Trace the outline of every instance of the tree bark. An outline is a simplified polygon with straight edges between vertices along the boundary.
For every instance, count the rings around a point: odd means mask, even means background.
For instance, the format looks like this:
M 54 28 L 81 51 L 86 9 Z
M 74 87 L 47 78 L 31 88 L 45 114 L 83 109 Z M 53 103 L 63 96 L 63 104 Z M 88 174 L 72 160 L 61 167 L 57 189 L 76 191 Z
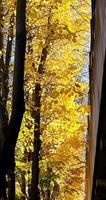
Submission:
M 0 166 L 1 173 L 3 170 L 1 182 L 4 183 L 3 181 L 5 178 L 6 174 L 11 174 L 11 185 L 12 185 L 9 200 L 14 200 L 15 198 L 15 182 L 14 178 L 15 178 L 14 172 L 15 166 L 15 162 L 14 153 L 17 140 L 22 120 L 25 107 L 24 102 L 24 88 L 23 90 L 24 82 L 24 66 L 25 58 L 26 38 L 26 28 L 25 24 L 26 16 L 26 0 L 17 0 L 16 22 L 16 40 L 15 57 L 14 68 L 13 87 L 12 106 L 12 111 L 10 120 L 7 129 L 2 147 L 1 151 Z M 4 200 L 4 195 L 1 191 L 1 195 Z M 2 187 L 5 188 L 5 184 L 3 185 L 2 183 Z M 9 59 L 9 56 L 6 62 L 8 63 Z
M 54 200 L 58 199 L 59 192 L 60 188 L 59 189 L 59 185 L 56 181 L 54 182 L 53 191 L 51 197 L 52 200 Z
M 35 103 L 34 120 L 34 125 L 35 123 L 34 130 L 34 150 L 32 160 L 32 173 L 31 190 L 31 200 L 40 200 L 39 180 L 39 161 L 40 157 L 41 143 L 40 137 L 41 133 L 40 124 L 40 119 L 41 97 L 41 81 L 38 76 L 35 86 L 34 99 Z M 51 8 L 48 17 L 48 25 L 47 23 L 48 31 L 48 35 L 45 40 L 45 44 L 42 50 L 41 54 L 40 63 L 38 69 L 38 73 L 41 77 L 43 75 L 44 71 L 44 66 L 47 58 L 49 43 L 50 45 L 51 36 L 53 33 L 54 32 L 50 30 L 51 11 L 51 10 Z
M 3 196 L 3 200 L 7 199 L 6 198 L 6 181 L 5 179 L 3 166 L 1 160 L 1 152 L 4 139 L 3 129 L 4 123 L 4 112 L 3 108 L 2 93 L 2 85 L 3 71 L 4 65 L 3 50 L 3 4 L 2 0 L 0 0 L 0 200 Z
M 9 86 L 9 67 L 11 56 L 12 48 L 13 36 L 14 20 L 14 14 L 13 12 L 10 18 L 10 24 L 9 22 L 8 36 L 7 41 L 6 52 L 5 61 L 3 71 L 3 79 L 2 90 L 3 102 L 3 106 L 6 112 L 7 115 L 6 106 L 8 98 Z
M 47 178 L 48 176 L 47 185 L 47 189 L 46 194 L 47 192 L 47 198 L 45 199 L 50 200 L 51 198 L 51 187 L 50 189 L 51 185 L 51 180 L 52 168 L 47 166 Z
M 39 182 L 39 157 L 41 145 L 40 134 L 41 136 L 40 127 L 40 115 L 41 99 L 41 84 L 39 80 L 37 80 L 37 82 L 35 86 L 35 93 L 34 97 L 35 103 L 35 108 L 34 117 L 35 121 L 34 132 L 34 149 L 32 161 L 32 175 L 31 192 L 31 200 L 40 200 Z M 44 66 L 47 56 L 47 47 L 43 48 L 41 56 L 40 64 L 38 69 L 38 73 L 41 75 L 42 75 L 44 70 Z
M 26 176 L 25 178 L 26 173 L 25 170 L 21 172 L 21 183 L 20 183 L 22 194 L 22 198 L 21 196 L 22 200 L 24 200 L 26 199 Z M 27 163 L 27 152 L 26 147 L 24 151 L 23 162 L 26 163 Z
M 25 200 L 26 198 L 26 185 L 25 172 L 23 172 L 21 176 L 21 186 L 22 196 L 22 200 Z
M 8 200 L 14 199 L 13 200 L 15 199 L 15 177 L 14 170 L 10 170 L 12 171 L 8 172 Z M 14 168 L 15 170 L 15 165 Z
M 16 144 L 18 135 L 20 128 L 23 115 L 25 109 L 24 96 L 24 67 L 25 57 L 26 39 L 26 33 L 25 18 L 26 4 L 26 0 L 18 0 L 17 3 L 16 28 L 16 40 L 15 57 L 14 68 L 13 87 L 12 106 L 12 111 L 10 121 L 8 127 L 6 141 L 5 145 L 12 151 L 16 150 L 15 149 Z M 11 149 L 9 146 L 10 142 L 11 144 Z M 12 142 L 11 140 L 12 138 Z
M 3 126 L 4 112 L 3 108 L 2 95 L 2 84 L 3 72 L 4 64 L 3 51 L 3 47 L 4 49 L 3 44 L 3 5 L 2 0 L 0 0 L 0 145 L 1 147 L 3 136 Z
M 4 137 L 5 139 L 5 135 L 7 131 L 8 125 L 8 115 L 7 106 L 6 108 L 7 104 L 9 88 L 9 67 L 11 56 L 12 48 L 13 36 L 14 20 L 14 12 L 13 12 L 10 18 L 10 20 L 8 32 L 7 44 L 6 51 L 5 62 L 3 72 L 3 78 L 2 91 L 3 103 L 3 107 L 5 111 L 4 131 Z M 14 172 L 10 171 L 8 173 L 8 199 L 13 199 L 13 196 L 15 192 L 15 179 L 14 170 L 12 171 Z M 14 164 L 14 168 L 15 170 L 15 162 Z
M 31 177 L 30 179 L 31 174 L 31 170 L 29 168 L 28 173 L 28 199 L 31 200 Z M 32 152 L 30 151 L 28 153 L 27 151 L 27 156 L 28 164 L 32 159 Z

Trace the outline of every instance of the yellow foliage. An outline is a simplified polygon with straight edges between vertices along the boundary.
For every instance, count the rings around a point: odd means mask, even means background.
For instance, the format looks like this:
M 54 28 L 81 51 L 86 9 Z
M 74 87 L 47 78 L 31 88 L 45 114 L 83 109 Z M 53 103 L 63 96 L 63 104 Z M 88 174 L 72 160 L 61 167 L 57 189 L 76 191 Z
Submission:
M 28 167 L 31 171 L 31 163 L 27 164 L 23 163 L 22 158 L 23 158 L 22 154 L 25 150 L 28 152 L 33 152 L 33 139 L 34 121 L 32 117 L 32 113 L 35 105 L 32 96 L 35 85 L 37 80 L 41 85 L 42 90 L 41 93 L 41 106 L 40 110 L 41 118 L 41 139 L 42 143 L 40 155 L 41 155 L 40 166 L 41 171 L 40 174 L 40 180 L 46 180 L 47 172 L 47 166 L 49 165 L 52 169 L 53 174 L 51 186 L 53 193 L 53 185 L 56 181 L 59 185 L 60 190 L 57 199 L 62 200 L 80 200 L 84 199 L 85 164 L 85 149 L 86 145 L 85 138 L 85 133 L 87 126 L 87 121 L 86 117 L 89 112 L 89 106 L 86 105 L 86 101 L 88 90 L 88 84 L 83 81 L 82 73 L 87 62 L 87 56 L 88 49 L 87 45 L 89 41 L 89 32 L 90 10 L 89 1 L 85 0 L 57 0 L 31 0 L 27 2 L 27 27 L 28 37 L 25 68 L 25 86 L 26 94 L 28 91 L 28 102 L 26 99 L 26 112 L 23 121 L 17 145 L 17 168 L 28 170 Z M 42 51 L 45 47 L 47 51 L 47 57 L 44 66 L 44 73 L 39 75 L 38 70 L 41 61 Z M 46 190 L 47 186 L 44 181 L 43 189 Z

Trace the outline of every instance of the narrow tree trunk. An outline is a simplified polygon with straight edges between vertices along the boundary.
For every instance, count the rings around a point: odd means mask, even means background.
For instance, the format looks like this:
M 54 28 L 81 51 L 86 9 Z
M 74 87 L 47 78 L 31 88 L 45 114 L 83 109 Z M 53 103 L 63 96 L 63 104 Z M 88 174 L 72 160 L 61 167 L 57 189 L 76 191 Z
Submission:
M 23 172 L 21 176 L 21 185 L 22 197 L 21 196 L 22 200 L 24 200 L 26 199 L 26 185 L 25 172 Z
M 40 185 L 41 193 L 42 199 L 45 200 L 46 200 L 46 192 L 44 190 L 43 185 Z
M 30 179 L 31 175 L 31 170 L 29 168 L 28 173 L 28 200 L 31 200 L 31 177 Z M 27 156 L 28 164 L 32 159 L 32 152 L 30 150 L 27 154 Z
M 4 48 L 3 50 L 3 4 L 2 0 L 0 0 L 0 97 L 2 94 L 2 81 L 3 71 L 4 65 L 3 52 Z
M 0 118 L 0 123 L 2 127 L 2 133 L 3 137 L 1 138 L 5 137 L 6 131 L 7 131 L 8 123 L 8 114 L 6 108 L 7 101 L 8 97 L 8 87 L 9 71 L 9 67 L 11 56 L 12 47 L 13 35 L 14 16 L 14 13 L 11 15 L 10 20 L 8 34 L 7 44 L 6 51 L 6 55 L 4 56 L 3 50 L 4 52 L 3 41 L 3 7 L 2 3 L 3 4 L 2 0 L 0 0 L 0 32 L 0 64 L 0 99 L 1 105 L 0 109 L 1 113 Z
M 29 172 L 28 177 L 28 200 L 31 200 L 31 181 L 29 177 L 29 174 L 31 174 L 31 172 Z
M 0 113 L 1 111 L 0 116 L 0 143 L 2 143 L 3 133 L 3 122 L 4 114 L 4 110 L 1 109 L 3 109 L 2 94 L 2 83 L 3 71 L 4 65 L 3 50 L 4 50 L 3 47 L 4 49 L 3 44 L 3 4 L 2 0 L 0 0 Z
M 59 190 L 59 185 L 55 180 L 53 190 L 52 194 L 51 199 L 54 200 L 58 199 L 59 192 L 60 188 Z
M 3 129 L 4 123 L 4 112 L 3 108 L 2 95 L 2 84 L 3 70 L 4 66 L 3 51 L 3 2 L 4 1 L 0 0 L 0 157 L 1 159 L 1 154 L 2 146 L 4 139 Z M 5 174 L 3 167 L 3 165 L 0 159 L 0 199 L 2 198 L 4 200 L 6 199 L 6 181 L 4 173 Z
M 10 20 L 8 32 L 7 44 L 6 51 L 5 62 L 3 70 L 3 79 L 2 90 L 3 102 L 3 106 L 6 112 L 6 106 L 8 98 L 9 86 L 8 87 L 9 79 L 9 66 L 11 57 L 12 47 L 13 35 L 14 19 L 14 14 L 13 12 L 10 18 Z
M 39 164 L 41 145 L 40 134 L 41 136 L 40 121 L 40 115 L 41 109 L 40 111 L 41 105 L 41 80 L 39 80 L 39 76 L 36 81 L 35 88 L 35 93 L 34 97 L 35 105 L 34 119 L 35 123 L 34 132 L 34 149 L 32 161 L 32 173 L 31 190 L 31 200 L 40 200 L 39 180 Z M 40 63 L 38 69 L 38 73 L 41 77 L 43 75 L 44 71 L 44 67 L 48 52 L 48 48 L 50 43 L 51 38 L 50 38 L 53 33 L 50 29 L 51 11 L 51 7 L 49 12 L 48 19 L 48 25 L 47 23 L 48 32 L 47 39 L 46 37 L 44 48 L 42 50 L 40 61 Z
M 31 189 L 32 189 L 31 193 L 32 197 L 31 195 L 31 200 L 40 200 L 39 182 L 39 156 L 41 145 L 40 134 L 41 136 L 40 127 L 40 115 L 41 99 L 41 85 L 40 80 L 37 80 L 37 82 L 35 86 L 35 93 L 34 97 L 35 103 L 35 108 L 34 117 L 35 121 L 34 134 L 34 149 L 32 163 L 32 178 Z M 43 48 L 41 56 L 40 64 L 38 69 L 38 73 L 41 75 L 42 75 L 44 70 L 44 66 L 47 56 L 47 47 L 45 48 Z
M 24 200 L 26 199 L 26 180 L 25 173 L 26 175 L 25 171 L 26 170 L 22 171 L 21 176 L 21 183 L 20 183 L 22 194 L 22 198 L 21 196 L 22 200 Z M 27 152 L 26 147 L 24 151 L 23 162 L 26 163 L 27 161 Z
M 8 32 L 7 44 L 6 51 L 5 62 L 3 72 L 3 78 L 2 91 L 3 101 L 3 105 L 5 112 L 4 130 L 4 138 L 6 133 L 7 132 L 8 124 L 8 114 L 6 106 L 7 104 L 9 88 L 9 67 L 11 56 L 12 48 L 13 36 L 14 20 L 14 12 L 13 12 L 10 18 L 10 20 Z M 15 163 L 14 163 L 12 171 L 9 171 L 8 174 L 8 199 L 12 199 L 14 198 L 13 196 L 15 193 L 15 174 L 14 176 Z
M 34 151 L 33 155 L 32 170 L 32 192 L 31 196 L 32 194 L 32 199 L 30 200 L 40 200 L 39 183 L 39 155 L 41 142 L 40 139 L 40 105 L 41 95 L 40 97 L 41 88 L 39 83 L 36 83 L 35 90 L 35 106 L 36 110 L 35 115 L 35 119 L 34 136 Z
M 50 200 L 51 198 L 51 187 L 50 189 L 51 185 L 51 177 L 52 169 L 49 167 L 47 167 L 47 178 L 48 176 L 47 185 L 47 193 L 46 191 L 47 195 L 47 198 L 45 199 Z

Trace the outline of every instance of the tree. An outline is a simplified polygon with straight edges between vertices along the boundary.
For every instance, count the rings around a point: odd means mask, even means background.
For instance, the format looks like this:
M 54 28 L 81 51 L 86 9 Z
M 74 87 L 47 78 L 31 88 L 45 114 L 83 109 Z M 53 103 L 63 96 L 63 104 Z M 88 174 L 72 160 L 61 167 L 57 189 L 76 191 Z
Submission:
M 65 198 L 77 198 L 77 193 L 81 185 L 82 181 L 81 177 L 84 172 L 84 169 L 79 169 L 80 163 L 77 168 L 74 164 L 73 177 L 72 182 L 77 184 L 77 190 L 75 186 L 71 187 L 71 175 L 69 173 L 65 173 L 65 181 L 69 175 L 70 184 L 66 183 L 67 188 L 63 187 L 64 178 L 61 172 L 65 172 L 65 168 L 71 171 L 72 166 L 70 163 L 75 161 L 78 163 L 80 155 L 83 161 L 83 156 L 80 154 L 74 161 L 73 157 L 74 157 L 75 148 L 71 151 L 69 157 L 71 157 L 70 161 L 67 164 L 68 157 L 64 154 L 65 161 L 63 165 L 63 160 L 58 157 L 59 152 L 62 148 L 66 149 L 66 155 L 68 152 L 68 148 L 67 144 L 72 140 L 76 141 L 75 133 L 78 134 L 80 138 L 76 148 L 82 150 L 84 147 L 82 141 L 84 138 L 84 134 L 86 127 L 86 122 L 87 106 L 81 104 L 87 93 L 87 84 L 81 80 L 81 73 L 86 61 L 86 51 L 85 47 L 87 39 L 86 30 L 88 29 L 88 25 L 87 21 L 89 16 L 89 12 L 87 9 L 83 10 L 83 6 L 88 6 L 84 0 L 79 2 L 73 0 L 72 2 L 68 1 L 31 1 L 28 5 L 28 24 L 27 22 L 28 37 L 26 62 L 25 81 L 26 94 L 30 95 L 26 103 L 26 110 L 30 110 L 29 112 L 33 112 L 33 116 L 35 119 L 35 141 L 39 141 L 34 143 L 35 150 L 31 150 L 35 160 L 33 160 L 33 169 L 36 169 L 36 180 L 33 172 L 33 187 L 36 181 L 37 198 L 39 199 L 39 188 L 41 198 L 47 199 L 47 196 L 51 196 L 51 198 L 61 198 L 65 190 Z M 22 137 L 24 131 L 25 142 L 28 138 L 31 133 L 30 127 L 26 129 L 28 122 L 25 122 L 24 127 L 21 131 L 21 137 Z M 45 57 L 42 53 L 48 43 L 46 39 L 49 34 L 50 41 L 47 50 L 47 56 Z M 56 163 L 56 155 L 61 161 L 62 165 L 60 174 L 58 171 L 58 166 Z M 48 27 L 48 18 L 50 11 L 51 8 L 51 16 L 49 30 Z M 78 180 L 74 175 L 78 169 L 80 176 Z M 23 144 L 23 140 L 19 137 L 19 143 Z M 44 70 L 39 73 L 39 66 Z M 69 187 L 73 193 L 70 196 L 69 192 Z M 34 94 L 36 91 L 36 98 L 32 91 L 35 87 Z M 48 165 L 52 172 L 49 174 Z M 40 168 L 40 177 L 38 181 L 39 172 Z M 33 95 L 34 97 L 32 102 L 31 96 Z M 28 166 L 27 161 L 24 166 Z M 53 193 L 57 191 L 57 196 Z M 27 173 L 25 179 L 27 180 Z M 29 144 L 31 143 L 29 138 Z M 81 162 L 81 168 L 82 166 L 82 160 Z M 70 11 L 70 6 L 72 10 Z M 81 147 L 79 144 L 81 142 Z M 83 195 L 83 190 L 81 195 Z
M 88 88 L 87 84 L 82 79 L 82 74 L 87 58 L 88 29 L 89 25 L 88 21 L 90 16 L 88 0 L 60 0 L 57 1 L 53 0 L 44 1 L 38 0 L 27 1 L 27 22 L 26 26 L 27 30 L 27 43 L 25 40 L 26 31 L 22 23 L 26 16 L 22 17 L 25 13 L 25 1 L 16 1 L 20 3 L 20 11 L 15 12 L 14 0 L 2 0 L 0 8 L 0 84 L 0 122 L 1 160 L 0 170 L 5 169 L 2 179 L 3 193 L 5 197 L 5 174 L 8 174 L 9 180 L 8 197 L 13 200 L 15 195 L 14 184 L 14 151 L 22 118 L 23 120 L 17 145 L 15 154 L 16 158 L 16 178 L 17 192 L 16 197 L 19 199 L 60 199 L 74 199 L 83 198 L 84 192 L 80 190 L 84 187 L 84 176 L 85 162 L 83 153 L 85 146 L 86 117 L 88 110 L 85 101 Z M 20 43 L 18 35 L 16 37 L 16 45 L 18 48 L 14 49 L 14 43 L 15 39 L 14 32 L 14 16 L 18 13 L 17 17 L 21 18 L 21 22 L 17 23 L 21 25 L 23 35 L 23 39 Z M 25 91 L 23 99 L 23 71 L 25 51 L 25 41 L 26 43 L 26 53 L 25 72 L 24 87 Z M 17 52 L 15 55 L 15 63 L 14 80 L 12 86 L 13 69 L 13 51 Z M 25 113 L 23 118 L 24 106 L 25 100 Z M 31 181 L 32 183 L 32 198 L 31 195 Z M 6 153 L 9 152 L 8 159 Z M 18 43 L 22 45 L 18 47 Z M 12 93 L 12 88 L 13 86 L 13 96 Z M 34 146 L 32 145 L 34 141 Z M 31 180 L 32 173 L 32 182 Z
M 23 84 L 24 78 L 24 68 L 25 56 L 26 36 L 25 16 L 26 8 L 26 1 L 24 0 L 23 1 L 19 0 L 17 2 L 16 23 L 16 41 L 15 56 L 14 69 L 13 88 L 12 109 L 12 111 L 11 116 L 6 128 L 4 130 L 2 126 L 3 133 L 3 137 L 4 141 L 3 140 L 1 141 L 2 145 L 1 149 L 0 166 L 1 183 L 0 186 L 1 189 L 0 194 L 1 198 L 6 199 L 6 183 L 5 178 L 6 180 L 6 174 L 8 174 L 10 179 L 9 184 L 10 185 L 8 195 L 8 199 L 15 199 L 15 178 L 14 174 L 15 164 L 15 158 L 14 156 L 16 143 L 21 124 L 22 119 L 24 111 L 24 92 L 23 88 L 24 82 Z M 4 84 L 2 88 L 2 112 L 4 111 L 3 109 L 6 109 L 6 103 L 8 93 L 6 85 L 6 81 L 8 81 L 8 67 L 11 55 L 11 45 L 13 45 L 9 42 L 11 41 L 13 36 L 11 35 L 10 39 L 10 35 L 8 36 L 9 38 L 7 44 L 6 58 L 6 62 L 3 68 L 3 72 L 4 74 L 2 84 Z M 11 19 L 10 23 L 10 30 L 11 34 L 12 34 L 13 27 L 13 19 Z M 1 0 L 1 2 L 1 9 L 3 5 Z M 2 48 L 2 56 L 3 54 L 3 46 Z M 2 117 L 2 119 L 2 125 L 4 122 Z M 3 113 L 6 114 L 6 112 Z M 6 127 L 6 122 L 5 125 Z

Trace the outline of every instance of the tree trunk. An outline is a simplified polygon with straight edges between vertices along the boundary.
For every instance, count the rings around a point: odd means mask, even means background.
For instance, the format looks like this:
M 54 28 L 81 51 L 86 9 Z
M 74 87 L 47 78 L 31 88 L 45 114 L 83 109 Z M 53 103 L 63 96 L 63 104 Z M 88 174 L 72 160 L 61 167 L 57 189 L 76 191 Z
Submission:
M 14 14 L 13 12 L 10 18 L 10 20 L 8 32 L 7 44 L 6 51 L 5 62 L 3 70 L 3 77 L 2 90 L 3 102 L 3 106 L 6 112 L 7 115 L 6 106 L 8 98 L 9 86 L 8 87 L 9 77 L 9 66 L 11 57 L 12 47 L 13 35 L 14 19 Z M 6 125 L 8 124 L 7 122 Z M 7 120 L 8 122 L 8 119 Z
M 15 58 L 14 68 L 13 87 L 12 106 L 12 111 L 10 121 L 9 123 L 4 147 L 8 147 L 10 149 L 8 149 L 11 155 L 11 153 L 10 151 L 14 152 L 17 140 L 18 135 L 20 128 L 23 115 L 25 109 L 24 96 L 24 68 L 25 56 L 26 38 L 25 16 L 26 2 L 26 0 L 18 0 L 17 2 L 17 6 L 16 25 L 16 39 Z M 10 146 L 10 142 L 11 144 L 11 149 Z
M 31 200 L 31 177 L 30 179 L 31 174 L 31 170 L 29 168 L 28 173 L 28 200 Z M 27 156 L 28 164 L 32 159 L 32 152 L 30 150 L 27 154 Z
M 25 173 L 26 175 L 25 169 L 23 172 L 22 170 L 21 177 L 21 183 L 20 183 L 22 194 L 22 198 L 21 196 L 22 200 L 24 200 L 26 199 L 26 180 Z M 24 151 L 23 162 L 26 163 L 27 161 L 27 152 L 26 147 Z
M 22 197 L 21 196 L 22 200 L 24 200 L 26 199 L 26 185 L 25 172 L 23 172 L 21 176 L 21 185 Z
M 1 160 L 1 152 L 4 139 L 3 129 L 4 123 L 4 112 L 3 108 L 2 95 L 2 85 L 3 71 L 4 65 L 3 50 L 3 4 L 2 0 L 0 0 L 0 158 Z M 2 198 L 4 200 L 6 199 L 6 182 L 4 174 L 5 174 L 4 172 L 3 165 L 1 161 L 0 159 L 0 200 Z
M 34 124 L 35 122 L 34 131 L 34 149 L 32 161 L 32 173 L 31 190 L 31 200 L 40 200 L 39 182 L 39 161 L 41 146 L 41 142 L 40 137 L 41 133 L 40 126 L 40 117 L 41 99 L 41 81 L 38 76 L 36 81 L 35 88 L 34 98 L 35 104 L 35 110 L 33 114 L 34 114 Z M 50 42 L 51 38 L 50 38 L 53 33 L 50 29 L 51 12 L 51 8 L 49 13 L 48 20 L 48 25 L 47 23 L 48 31 L 48 35 L 45 41 L 45 44 L 41 54 L 40 63 L 38 69 L 38 73 L 40 76 L 41 77 L 43 75 L 44 71 L 44 67 L 48 52 L 48 50 L 47 52 Z
M 40 105 L 41 95 L 40 97 L 41 88 L 39 83 L 36 83 L 35 90 L 35 106 L 36 110 L 35 115 L 35 119 L 34 136 L 34 149 L 32 161 L 32 192 L 31 190 L 32 199 L 30 200 L 40 200 L 39 183 L 39 155 L 41 142 L 40 139 Z
M 2 83 L 3 71 L 4 65 L 3 50 L 3 9 L 2 0 L 0 0 L 0 146 L 2 145 L 3 133 L 3 125 L 4 113 L 2 101 Z M 0 150 L 1 152 L 1 147 Z
M 45 199 L 50 200 L 51 198 L 51 187 L 50 189 L 51 185 L 51 179 L 52 171 L 51 167 L 47 167 L 47 178 L 48 176 L 47 185 L 47 189 L 46 194 L 47 192 L 47 198 Z
M 15 55 L 14 70 L 13 87 L 12 106 L 12 111 L 10 121 L 8 126 L 7 129 L 1 151 L 0 164 L 0 172 L 2 172 L 3 170 L 1 182 L 3 183 L 3 180 L 5 180 L 5 175 L 9 173 L 11 176 L 13 182 L 11 182 L 11 189 L 10 196 L 13 195 L 11 196 L 13 197 L 8 197 L 13 200 L 15 199 L 15 182 L 13 177 L 15 177 L 14 172 L 15 164 L 14 157 L 14 153 L 18 135 L 20 129 L 21 123 L 22 120 L 25 107 L 24 104 L 24 91 L 23 87 L 24 77 L 24 67 L 25 57 L 26 37 L 26 31 L 25 22 L 26 16 L 25 18 L 26 10 L 26 0 L 17 0 L 16 22 L 16 44 Z M 2 193 L 1 195 L 4 199 L 4 195 L 3 192 L 1 192 Z M 5 187 L 5 186 L 6 185 L 2 186 Z
M 2 81 L 3 71 L 4 65 L 3 50 L 3 4 L 2 0 L 0 0 L 0 97 L 2 94 Z
M 12 200 L 13 199 L 14 200 L 15 198 L 15 174 L 14 173 L 15 167 L 14 165 L 14 169 L 13 169 L 9 172 L 8 173 L 8 200 Z
M 51 199 L 54 200 L 58 199 L 59 191 L 60 191 L 59 186 L 59 185 L 55 180 L 53 190 L 52 194 Z
M 34 117 L 35 121 L 34 134 L 34 149 L 32 161 L 32 176 L 31 191 L 32 189 L 31 193 L 32 197 L 31 195 L 31 200 L 40 200 L 39 182 L 39 156 L 41 144 L 40 135 L 41 135 L 40 128 L 40 115 L 41 99 L 41 85 L 40 80 L 37 80 L 37 82 L 35 86 L 35 93 L 34 97 L 35 103 L 35 108 Z M 43 48 L 41 56 L 40 64 L 38 70 L 38 72 L 41 76 L 42 75 L 44 70 L 44 66 L 47 56 L 47 47 L 45 48 Z
M 11 56 L 12 48 L 13 36 L 14 20 L 14 12 L 13 12 L 10 18 L 10 20 L 8 32 L 7 44 L 6 51 L 5 62 L 3 72 L 3 78 L 2 91 L 3 101 L 3 105 L 5 112 L 5 120 L 4 125 L 5 123 L 4 130 L 4 138 L 7 131 L 8 125 L 8 112 L 6 107 L 8 98 L 9 86 L 9 67 Z M 13 196 L 15 193 L 15 177 L 14 172 L 15 166 L 15 162 L 14 160 L 13 172 L 11 171 L 8 172 L 8 199 L 12 199 L 14 198 Z

